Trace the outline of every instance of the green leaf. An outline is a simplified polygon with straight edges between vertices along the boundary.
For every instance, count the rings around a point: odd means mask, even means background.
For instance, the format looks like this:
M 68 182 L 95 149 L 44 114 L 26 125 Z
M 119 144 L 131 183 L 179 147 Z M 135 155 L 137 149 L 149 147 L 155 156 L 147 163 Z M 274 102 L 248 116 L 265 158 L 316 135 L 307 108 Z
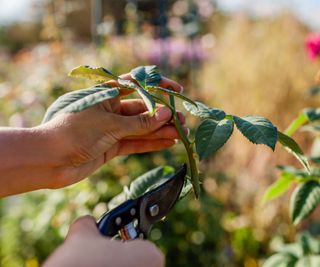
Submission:
M 127 88 L 129 88 L 135 90 L 140 96 L 143 100 L 150 114 L 151 115 L 153 115 L 155 113 L 156 109 L 156 104 L 154 100 L 153 96 L 144 89 L 137 85 L 133 82 L 128 80 L 126 80 L 119 78 L 118 81 L 119 84 Z
M 110 71 L 102 67 L 91 67 L 86 65 L 82 65 L 71 70 L 71 71 L 69 74 L 69 76 L 78 76 L 93 80 L 95 81 L 102 82 L 112 79 L 116 79 L 116 81 L 118 77 L 110 72 Z
M 297 260 L 297 258 L 290 254 L 275 254 L 269 258 L 263 263 L 262 267 L 294 267 Z
M 304 166 L 308 173 L 310 173 L 310 167 L 307 159 L 306 156 L 304 156 L 303 152 L 297 143 L 291 138 L 285 134 L 284 134 L 279 131 L 278 132 L 278 140 L 285 148 L 288 152 L 293 154 L 301 163 Z
M 226 116 L 225 112 L 222 110 L 214 108 L 211 108 L 200 102 L 195 102 L 196 104 L 196 106 L 188 102 L 183 102 L 185 109 L 193 115 L 203 118 L 208 118 L 220 121 L 221 120 L 223 120 Z
M 100 85 L 88 89 L 84 89 L 71 92 L 63 95 L 56 100 L 48 109 L 46 113 L 42 122 L 43 123 L 47 122 L 52 119 L 56 115 L 62 113 L 78 112 L 97 104 L 105 100 L 114 98 L 120 94 L 118 88 L 111 88 L 104 86 Z
M 157 91 L 164 92 L 170 95 L 171 96 L 175 96 L 197 107 L 197 104 L 193 101 L 185 96 L 179 93 L 172 90 L 171 90 L 164 88 L 156 86 L 147 86 L 146 89 L 148 90 L 152 90 Z
M 130 199 L 134 199 L 140 196 L 146 192 L 151 190 L 168 180 L 174 172 L 174 168 L 173 168 L 169 166 L 162 166 L 151 170 L 145 173 L 137 178 L 131 183 L 129 188 L 128 195 Z
M 138 88 L 137 91 L 140 96 L 143 100 L 146 105 L 147 108 L 151 116 L 152 115 L 155 113 L 156 109 L 156 103 L 153 98 L 151 94 L 150 94 L 145 90 L 141 88 Z
M 274 150 L 278 138 L 277 133 L 277 129 L 268 119 L 258 116 L 251 116 L 241 117 L 233 116 L 235 124 L 242 134 L 249 140 L 253 143 L 258 144 L 264 144 Z
M 196 145 L 196 150 L 199 156 L 199 159 L 202 160 L 212 155 L 220 148 L 224 145 L 231 135 L 233 131 L 233 122 L 229 120 L 225 119 L 219 122 L 209 119 L 202 121 L 196 133 L 195 141 Z
M 121 79 L 123 78 L 118 78 L 118 80 L 117 80 L 120 85 L 127 88 L 135 90 L 143 89 L 142 88 L 133 82 L 129 80 Z
M 318 255 L 308 255 L 310 256 L 306 256 L 299 259 L 295 266 L 296 267 L 319 267 L 320 265 L 320 256 Z
M 289 136 L 290 136 L 295 132 L 304 124 L 309 121 L 307 114 L 303 112 L 301 112 L 297 118 L 293 121 L 285 131 L 284 133 Z
M 313 181 L 309 181 L 298 186 L 293 193 L 291 197 L 290 210 L 291 218 L 292 222 L 296 225 L 300 223 L 304 219 L 315 209 L 320 202 L 320 183 Z
M 131 70 L 130 73 L 133 79 L 135 79 L 142 87 L 149 86 L 158 86 L 162 78 L 163 77 L 159 74 L 159 70 L 157 66 L 153 65 L 149 66 L 140 66 L 136 68 Z
M 306 231 L 299 234 L 298 239 L 300 244 L 301 244 L 304 254 L 304 255 L 311 254 L 319 254 L 320 252 L 320 240 L 313 238 L 309 232 Z
M 268 188 L 263 197 L 263 203 L 265 203 L 280 196 L 286 192 L 289 188 L 291 184 L 295 179 L 294 175 L 290 174 L 282 173 L 279 179 L 277 179 L 277 181 L 270 186 Z
M 319 120 L 320 118 L 320 108 L 312 109 L 314 108 L 307 108 L 302 111 L 307 115 L 308 119 L 308 120 L 312 122 L 312 121 Z

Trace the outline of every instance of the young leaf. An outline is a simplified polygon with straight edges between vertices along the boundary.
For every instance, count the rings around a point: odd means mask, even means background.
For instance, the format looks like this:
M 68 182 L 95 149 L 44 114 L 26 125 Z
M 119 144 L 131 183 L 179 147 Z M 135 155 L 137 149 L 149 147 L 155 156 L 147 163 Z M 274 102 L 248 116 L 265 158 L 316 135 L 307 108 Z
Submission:
M 199 127 L 196 133 L 195 141 L 196 145 L 196 150 L 199 156 L 200 160 L 207 158 L 213 154 L 220 148 L 224 145 L 231 135 L 233 131 L 233 122 L 229 120 L 225 119 L 218 122 L 208 119 L 202 122 Z
M 207 107 L 206 105 L 200 102 L 195 102 L 196 104 L 196 106 L 187 102 L 184 101 L 183 104 L 186 110 L 192 114 L 193 115 L 203 118 L 209 118 L 215 120 L 219 120 L 217 121 L 223 120 L 226 116 L 225 112 L 222 110 L 214 108 Z
M 146 192 L 151 190 L 159 185 L 163 183 L 170 178 L 170 177 L 174 172 L 174 168 L 173 168 L 169 166 L 162 166 L 151 170 L 145 173 L 137 178 L 130 184 L 129 193 L 129 197 L 130 199 L 134 199 L 140 196 Z
M 235 124 L 242 134 L 249 140 L 253 143 L 258 144 L 265 144 L 274 151 L 277 140 L 277 129 L 270 121 L 265 118 L 258 116 L 251 116 L 241 117 L 233 116 Z
M 162 78 L 160 74 L 159 73 L 158 67 L 154 65 L 150 65 L 152 66 L 140 66 L 130 71 L 131 77 L 137 81 L 142 87 L 149 86 L 158 86 Z
M 193 101 L 185 96 L 179 93 L 172 90 L 171 90 L 164 88 L 156 86 L 147 86 L 146 89 L 148 90 L 152 90 L 157 91 L 164 92 L 170 95 L 171 96 L 175 96 L 197 107 L 197 104 Z
M 293 139 L 286 135 L 278 131 L 278 140 L 285 148 L 288 152 L 293 154 L 301 163 L 304 166 L 308 173 L 310 173 L 310 167 L 307 159 L 304 155 L 303 152 L 299 146 Z
M 106 81 L 112 79 L 116 79 L 116 81 L 118 77 L 110 72 L 110 71 L 102 67 L 91 67 L 86 65 L 82 65 L 71 70 L 71 71 L 69 74 L 69 76 L 78 76 L 82 77 L 96 81 L 101 82 Z
M 310 182 L 303 183 L 296 188 L 291 197 L 290 206 L 290 213 L 292 222 L 296 225 L 300 223 L 304 219 L 315 209 L 320 202 L 320 184 L 315 181 L 308 181 Z
M 295 179 L 294 175 L 286 173 L 282 173 L 279 179 L 270 186 L 268 188 L 263 197 L 263 203 L 265 203 L 280 196 L 286 192 L 289 188 L 291 184 Z
M 43 119 L 42 123 L 48 122 L 50 120 L 59 113 L 78 112 L 97 104 L 105 100 L 114 98 L 119 95 L 119 90 L 116 88 L 110 88 L 103 86 L 97 86 L 88 89 L 84 89 L 71 92 L 63 95 L 56 100 L 48 109 Z

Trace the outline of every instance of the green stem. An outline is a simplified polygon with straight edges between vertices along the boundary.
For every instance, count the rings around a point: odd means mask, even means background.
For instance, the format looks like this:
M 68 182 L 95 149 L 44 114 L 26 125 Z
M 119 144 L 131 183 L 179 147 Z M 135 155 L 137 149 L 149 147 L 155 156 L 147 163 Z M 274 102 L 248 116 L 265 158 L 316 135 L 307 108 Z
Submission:
M 309 121 L 309 119 L 307 115 L 303 112 L 289 125 L 289 126 L 285 131 L 284 133 L 289 136 L 290 136 L 300 127 L 304 124 Z
M 176 128 L 187 153 L 189 164 L 189 171 L 192 183 L 196 198 L 200 195 L 199 176 L 195 157 L 196 153 L 194 151 L 193 146 L 194 148 L 193 143 L 190 142 L 187 137 L 180 122 L 176 112 L 174 98 L 173 96 L 170 96 L 170 104 L 167 103 L 163 100 L 153 95 L 154 98 L 165 105 L 171 109 L 173 116 L 173 122 Z

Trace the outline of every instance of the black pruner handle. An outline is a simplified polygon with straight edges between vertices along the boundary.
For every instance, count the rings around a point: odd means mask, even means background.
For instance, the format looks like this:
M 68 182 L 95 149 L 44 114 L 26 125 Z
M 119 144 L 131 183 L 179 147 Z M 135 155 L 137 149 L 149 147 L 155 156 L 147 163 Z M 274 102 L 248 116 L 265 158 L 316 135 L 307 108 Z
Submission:
M 138 206 L 138 200 L 128 200 L 116 208 L 104 214 L 97 222 L 97 226 L 101 234 L 110 237 L 115 237 L 119 232 L 121 236 L 124 240 L 139 238 L 138 233 L 134 234 L 134 222 L 138 220 L 139 213 Z

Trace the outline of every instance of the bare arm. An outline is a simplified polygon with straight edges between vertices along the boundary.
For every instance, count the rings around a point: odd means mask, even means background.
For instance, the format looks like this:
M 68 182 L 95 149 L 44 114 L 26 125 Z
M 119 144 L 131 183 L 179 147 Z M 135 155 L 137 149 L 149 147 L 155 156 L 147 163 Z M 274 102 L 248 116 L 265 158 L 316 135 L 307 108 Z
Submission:
M 63 161 L 61 154 L 58 137 L 55 130 L 49 130 L 45 127 L 25 128 L 9 128 L 1 127 L 0 130 L 0 189 L 0 196 L 4 196 L 33 190 L 37 189 L 54 187 L 54 181 L 58 179 L 61 170 L 60 167 Z

